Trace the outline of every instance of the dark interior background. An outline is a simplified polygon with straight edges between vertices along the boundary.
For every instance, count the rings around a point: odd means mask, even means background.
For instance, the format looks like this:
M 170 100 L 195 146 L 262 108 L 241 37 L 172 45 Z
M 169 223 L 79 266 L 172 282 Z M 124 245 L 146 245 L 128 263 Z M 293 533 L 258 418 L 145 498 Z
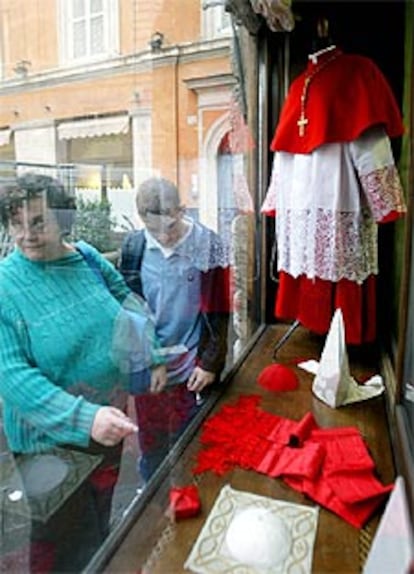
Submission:
M 328 20 L 330 40 L 346 52 L 361 54 L 372 58 L 387 78 L 402 110 L 404 74 L 404 29 L 405 3 L 401 1 L 352 1 L 348 2 L 335 0 L 321 2 L 305 1 L 293 2 L 296 24 L 294 30 L 289 33 L 277 33 L 266 31 L 271 74 L 269 85 L 270 110 L 269 117 L 269 142 L 273 135 L 283 98 L 283 76 L 286 71 L 286 61 L 290 62 L 288 76 L 290 81 L 305 69 L 309 54 L 318 49 L 326 40 L 320 41 L 318 37 L 318 20 L 324 18 Z M 398 328 L 395 310 L 399 296 L 394 287 L 395 283 L 390 277 L 390 270 L 395 269 L 394 250 L 394 241 L 395 233 L 394 224 L 379 225 L 379 259 L 380 273 L 378 279 L 378 310 L 377 314 L 379 342 L 390 349 Z M 273 307 L 277 283 L 269 277 L 268 284 L 268 298 L 266 310 L 269 322 L 274 322 Z M 399 161 L 401 146 L 401 139 L 394 139 L 392 143 L 395 160 Z M 268 245 L 272 246 L 274 238 L 274 225 L 268 225 Z M 269 177 L 271 170 L 272 154 L 269 154 Z

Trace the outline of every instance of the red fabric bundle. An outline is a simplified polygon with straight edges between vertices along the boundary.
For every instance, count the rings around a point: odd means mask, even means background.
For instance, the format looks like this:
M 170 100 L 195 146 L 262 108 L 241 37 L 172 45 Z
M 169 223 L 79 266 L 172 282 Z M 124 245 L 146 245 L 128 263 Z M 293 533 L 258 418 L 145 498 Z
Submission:
M 325 457 L 325 452 L 324 448 L 316 444 L 314 445 L 310 444 L 303 448 L 298 448 L 284 447 L 278 459 L 273 466 L 266 474 L 273 477 L 286 477 L 290 476 L 295 477 L 302 477 L 311 481 L 316 480 L 318 476 Z
M 312 414 L 308 412 L 299 422 L 267 413 L 259 408 L 259 398 L 253 395 L 241 397 L 235 404 L 226 406 L 206 421 L 201 436 L 202 448 L 198 454 L 198 460 L 193 472 L 198 473 L 208 470 L 221 474 L 237 466 L 263 473 L 269 476 L 282 478 L 285 483 L 337 514 L 355 527 L 362 527 L 383 501 L 385 497 L 392 489 L 393 485 L 383 486 L 375 476 L 375 465 L 358 429 L 353 427 L 323 429 L 319 428 Z
M 193 485 L 188 486 L 178 487 L 172 487 L 169 494 L 170 510 L 175 519 L 182 519 L 197 516 L 201 509 L 201 503 L 197 487 Z

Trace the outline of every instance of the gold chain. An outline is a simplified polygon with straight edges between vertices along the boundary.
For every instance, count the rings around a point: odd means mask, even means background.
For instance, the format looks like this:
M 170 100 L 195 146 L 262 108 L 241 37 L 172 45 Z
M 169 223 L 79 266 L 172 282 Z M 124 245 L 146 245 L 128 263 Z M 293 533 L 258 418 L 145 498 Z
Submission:
M 309 119 L 306 116 L 305 111 L 309 88 L 312 79 L 331 62 L 337 58 L 339 54 L 335 53 L 324 61 L 320 66 L 314 68 L 310 73 L 305 76 L 304 83 L 300 100 L 300 116 L 297 122 L 299 129 L 299 136 L 302 137 L 305 135 L 305 126 L 309 123 Z

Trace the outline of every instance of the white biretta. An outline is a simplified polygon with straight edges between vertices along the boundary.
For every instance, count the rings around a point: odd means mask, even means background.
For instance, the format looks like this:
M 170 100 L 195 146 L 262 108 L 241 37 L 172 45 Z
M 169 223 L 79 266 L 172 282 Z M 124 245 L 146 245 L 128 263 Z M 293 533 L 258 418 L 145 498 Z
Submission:
M 333 408 L 368 399 L 380 395 L 384 390 L 384 385 L 380 375 L 375 375 L 363 384 L 358 384 L 350 373 L 348 357 L 345 341 L 345 331 L 342 311 L 338 308 L 334 313 L 319 363 L 315 361 L 302 362 L 298 366 L 316 375 L 313 382 L 312 391 L 318 398 L 329 406 Z

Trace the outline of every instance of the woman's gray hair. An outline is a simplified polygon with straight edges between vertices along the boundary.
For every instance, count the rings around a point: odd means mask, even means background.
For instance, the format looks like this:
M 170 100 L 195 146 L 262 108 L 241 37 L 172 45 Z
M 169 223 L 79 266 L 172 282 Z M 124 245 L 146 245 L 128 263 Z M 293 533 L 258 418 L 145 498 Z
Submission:
M 52 210 L 62 234 L 65 235 L 70 233 L 74 221 L 76 209 L 75 197 L 65 189 L 64 185 L 57 179 L 50 176 L 29 172 L 19 177 L 5 182 L 0 186 L 0 220 L 4 227 L 8 227 L 10 220 L 24 204 L 29 200 L 40 197 L 45 197 L 47 207 Z

